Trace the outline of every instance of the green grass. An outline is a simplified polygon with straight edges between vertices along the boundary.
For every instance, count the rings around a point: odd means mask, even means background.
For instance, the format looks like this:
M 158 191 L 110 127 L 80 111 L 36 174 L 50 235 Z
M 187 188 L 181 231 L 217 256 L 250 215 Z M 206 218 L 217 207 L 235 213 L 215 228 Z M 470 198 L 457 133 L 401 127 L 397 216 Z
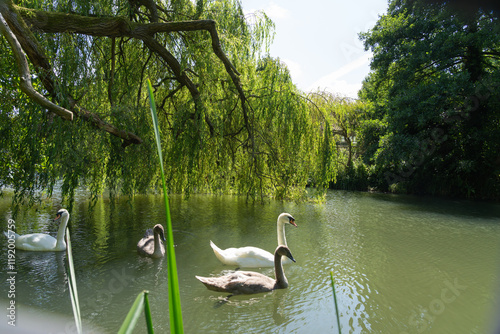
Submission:
M 68 273 L 68 284 L 75 322 L 77 333 L 80 334 L 82 333 L 82 325 L 80 309 L 78 296 L 76 279 L 72 254 L 72 250 L 70 237 L 70 233 L 68 228 L 66 228 L 66 234 L 65 234 L 67 246 L 66 249 L 68 265 L 67 269 Z
M 137 297 L 127 315 L 118 333 L 119 334 L 128 334 L 132 333 L 138 319 L 143 311 L 146 319 L 147 328 L 149 334 L 153 334 L 154 332 L 152 322 L 151 314 L 149 305 L 148 296 L 149 291 L 142 291 Z
M 174 247 L 173 232 L 171 221 L 169 206 L 168 196 L 165 179 L 161 143 L 161 139 L 155 103 L 152 86 L 150 80 L 148 80 L 148 87 L 150 102 L 150 106 L 158 152 L 158 156 L 160 165 L 163 190 L 166 213 L 167 245 L 166 249 L 167 257 L 168 283 L 169 302 L 170 322 L 170 333 L 178 334 L 183 333 L 183 326 L 181 305 L 177 269 Z
M 331 282 L 332 286 L 334 303 L 336 315 L 336 317 L 338 328 L 338 333 L 341 334 L 340 320 L 339 315 L 337 303 L 335 288 L 334 280 L 333 275 L 333 270 L 330 274 L 331 278 Z

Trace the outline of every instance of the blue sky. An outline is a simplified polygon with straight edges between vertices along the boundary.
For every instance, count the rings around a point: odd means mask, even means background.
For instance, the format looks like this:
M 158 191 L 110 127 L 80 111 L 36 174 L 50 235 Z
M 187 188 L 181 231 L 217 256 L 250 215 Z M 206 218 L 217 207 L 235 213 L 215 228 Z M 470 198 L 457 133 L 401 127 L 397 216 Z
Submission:
M 275 37 L 270 49 L 270 55 L 286 63 L 291 73 L 293 81 L 302 91 L 327 90 L 344 96 L 357 97 L 357 92 L 360 88 L 362 81 L 369 72 L 370 52 L 365 52 L 362 44 L 358 37 L 358 32 L 365 32 L 373 26 L 381 15 L 386 12 L 388 4 L 387 0 L 353 0 L 347 1 L 325 0 L 241 0 L 245 13 L 251 13 L 262 9 L 275 23 Z

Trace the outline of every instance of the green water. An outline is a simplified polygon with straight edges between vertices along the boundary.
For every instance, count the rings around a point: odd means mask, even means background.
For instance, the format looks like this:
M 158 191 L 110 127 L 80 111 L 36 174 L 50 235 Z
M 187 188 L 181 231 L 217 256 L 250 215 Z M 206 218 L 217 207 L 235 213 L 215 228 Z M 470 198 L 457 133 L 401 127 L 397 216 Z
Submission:
M 185 333 L 337 333 L 337 328 L 330 279 L 331 270 L 335 279 L 342 333 L 492 333 L 497 313 L 500 253 L 500 205 L 493 204 L 364 193 L 329 192 L 325 204 L 270 202 L 263 204 L 249 204 L 237 197 L 196 195 L 187 200 L 173 196 L 170 201 L 179 276 Z M 157 333 L 167 333 L 169 324 L 166 261 L 140 258 L 134 248 L 146 229 L 164 221 L 163 201 L 159 196 L 139 196 L 132 200 L 122 200 L 112 206 L 106 199 L 98 202 L 92 214 L 87 211 L 87 203 L 82 199 L 71 213 L 70 226 L 84 329 L 116 334 L 138 292 L 149 289 L 153 321 Z M 207 290 L 194 276 L 218 275 L 234 269 L 223 265 L 216 259 L 208 243 L 211 239 L 221 248 L 252 245 L 272 251 L 276 248 L 276 219 L 280 212 L 289 212 L 296 218 L 297 228 L 286 226 L 286 238 L 297 263 L 284 267 L 290 288 L 266 294 L 233 297 L 225 304 L 220 302 L 227 295 Z M 64 253 L 40 253 L 17 251 L 16 256 L 16 323 L 19 329 L 47 318 L 46 313 L 61 316 L 64 322 L 53 333 L 73 332 L 71 304 L 66 282 Z M 38 209 L 23 213 L 16 219 L 17 233 L 56 232 L 56 226 L 49 222 L 59 207 L 49 201 Z M 7 244 L 3 238 L 1 255 L 2 309 L 8 304 Z M 7 198 L 0 201 L 0 227 L 5 230 L 10 216 Z M 135 333 L 145 333 L 145 321 L 141 318 Z M 265 274 L 273 275 L 272 269 L 255 269 Z

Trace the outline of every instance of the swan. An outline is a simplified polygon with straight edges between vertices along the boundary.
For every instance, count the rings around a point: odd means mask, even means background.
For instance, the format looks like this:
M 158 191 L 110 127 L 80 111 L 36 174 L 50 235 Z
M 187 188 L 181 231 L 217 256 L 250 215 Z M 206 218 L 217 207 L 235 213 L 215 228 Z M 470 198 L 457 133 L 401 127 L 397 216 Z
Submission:
M 223 263 L 227 265 L 235 265 L 239 267 L 253 268 L 258 267 L 272 267 L 274 264 L 274 255 L 269 252 L 259 248 L 250 246 L 237 248 L 230 248 L 223 250 L 218 247 L 210 240 L 210 244 L 217 258 Z M 293 216 L 287 213 L 281 213 L 277 220 L 277 229 L 278 245 L 282 245 L 287 246 L 285 235 L 285 225 L 290 224 L 297 227 Z M 292 262 L 285 256 L 283 263 L 288 264 Z
M 41 233 L 37 233 L 22 235 L 15 233 L 14 232 L 16 249 L 19 249 L 29 251 L 64 251 L 66 248 L 66 244 L 64 239 L 66 228 L 69 218 L 69 212 L 65 209 L 60 209 L 57 213 L 54 221 L 61 220 L 57 234 L 57 239 L 47 234 Z M 3 233 L 9 238 L 8 232 Z
M 137 251 L 139 255 L 154 258 L 159 258 L 164 257 L 165 251 L 164 244 L 159 240 L 166 241 L 164 234 L 164 230 L 162 224 L 156 224 L 153 229 L 146 230 L 144 237 L 138 242 L 137 247 Z
M 219 277 L 208 277 L 194 276 L 200 281 L 210 290 L 221 292 L 228 292 L 232 295 L 245 294 L 251 294 L 267 292 L 277 289 L 284 289 L 288 287 L 288 282 L 285 276 L 282 264 L 282 256 L 285 256 L 295 263 L 295 260 L 287 246 L 279 245 L 276 250 L 274 255 L 275 275 L 275 279 L 259 273 L 250 271 L 238 271 Z

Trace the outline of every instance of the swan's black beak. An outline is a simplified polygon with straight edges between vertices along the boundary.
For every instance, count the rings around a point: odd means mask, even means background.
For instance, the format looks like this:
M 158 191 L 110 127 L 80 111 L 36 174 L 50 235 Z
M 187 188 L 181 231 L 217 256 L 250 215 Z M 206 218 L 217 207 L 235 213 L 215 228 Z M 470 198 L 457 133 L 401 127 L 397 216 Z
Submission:
M 288 256 L 287 254 L 288 259 L 289 257 L 291 261 L 292 259 L 293 262 L 297 262 L 296 261 L 293 257 L 291 253 L 290 252 Z

